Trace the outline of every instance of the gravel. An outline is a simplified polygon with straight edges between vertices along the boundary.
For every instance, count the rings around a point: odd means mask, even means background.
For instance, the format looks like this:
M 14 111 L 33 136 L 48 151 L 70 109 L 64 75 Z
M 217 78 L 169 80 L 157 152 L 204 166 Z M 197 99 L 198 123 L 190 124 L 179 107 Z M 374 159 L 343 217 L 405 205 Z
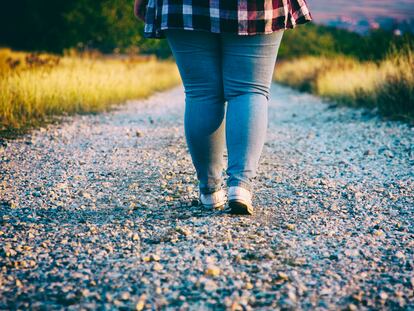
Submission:
M 198 205 L 196 180 L 183 135 L 183 90 L 181 86 L 143 100 L 132 101 L 114 111 L 97 115 L 75 116 L 58 125 L 52 125 L 15 140 L 3 142 L 0 148 L 0 309 L 123 309 L 144 310 L 148 309 L 195 310 L 218 309 L 241 310 L 315 309 L 322 310 L 414 309 L 414 129 L 405 124 L 383 120 L 364 111 L 322 103 L 320 99 L 276 85 L 272 86 L 268 135 L 254 192 L 255 216 L 233 217 L 220 210 L 205 210 Z

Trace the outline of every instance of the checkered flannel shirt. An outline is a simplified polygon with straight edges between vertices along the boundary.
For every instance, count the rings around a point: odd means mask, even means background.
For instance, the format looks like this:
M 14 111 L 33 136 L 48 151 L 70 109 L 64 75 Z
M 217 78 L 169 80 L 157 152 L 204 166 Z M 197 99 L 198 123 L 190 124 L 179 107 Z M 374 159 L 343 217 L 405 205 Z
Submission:
M 243 35 L 249 35 L 270 33 L 282 29 L 293 28 L 298 24 L 302 24 L 312 20 L 306 0 L 143 0 L 140 15 L 145 16 L 144 37 L 149 38 L 166 38 L 162 30 L 170 28 L 186 29 L 191 30 L 202 30 L 217 33 L 225 32 Z

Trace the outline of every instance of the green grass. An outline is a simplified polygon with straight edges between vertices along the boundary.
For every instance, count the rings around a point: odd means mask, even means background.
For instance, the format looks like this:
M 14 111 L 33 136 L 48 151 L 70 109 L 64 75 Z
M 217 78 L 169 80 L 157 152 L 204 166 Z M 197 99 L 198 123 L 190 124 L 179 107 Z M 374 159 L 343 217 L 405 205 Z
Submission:
M 93 113 L 107 110 L 116 105 L 131 99 L 146 97 L 157 91 L 163 90 L 179 84 L 181 82 L 177 68 L 173 61 L 160 61 L 153 58 L 147 59 L 136 58 L 118 59 L 97 56 L 93 57 L 68 56 L 62 57 L 46 54 L 31 54 L 19 52 L 14 52 L 8 49 L 0 49 L 0 132 L 16 132 L 42 124 L 55 116 L 79 113 Z

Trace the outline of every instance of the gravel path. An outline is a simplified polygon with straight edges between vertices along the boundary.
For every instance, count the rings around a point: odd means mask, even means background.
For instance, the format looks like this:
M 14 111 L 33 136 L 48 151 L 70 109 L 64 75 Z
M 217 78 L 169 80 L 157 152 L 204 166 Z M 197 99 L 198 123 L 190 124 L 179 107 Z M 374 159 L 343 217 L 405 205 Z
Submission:
M 315 310 L 414 309 L 414 128 L 397 122 L 386 122 L 363 111 L 329 105 L 310 95 L 302 94 L 273 84 L 268 137 L 261 163 L 254 200 L 256 215 L 249 217 L 234 217 L 222 211 L 208 211 L 198 207 L 194 172 L 183 137 L 183 90 L 181 86 L 143 100 L 133 101 L 110 113 L 74 117 L 64 124 L 37 131 L 20 139 L 6 142 L 0 149 L 0 309 L 113 309 L 252 310 L 300 309 Z

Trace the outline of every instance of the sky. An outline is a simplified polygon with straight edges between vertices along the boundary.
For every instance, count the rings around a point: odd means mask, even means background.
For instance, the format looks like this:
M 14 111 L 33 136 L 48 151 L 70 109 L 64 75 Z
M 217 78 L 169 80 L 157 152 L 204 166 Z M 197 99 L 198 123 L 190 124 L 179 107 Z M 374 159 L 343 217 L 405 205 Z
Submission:
M 328 20 L 333 20 L 340 16 L 344 16 L 354 18 L 367 18 L 369 19 L 379 17 L 389 17 L 400 20 L 414 18 L 414 0 L 333 0 L 307 0 L 310 10 L 313 15 L 315 22 L 324 22 Z

